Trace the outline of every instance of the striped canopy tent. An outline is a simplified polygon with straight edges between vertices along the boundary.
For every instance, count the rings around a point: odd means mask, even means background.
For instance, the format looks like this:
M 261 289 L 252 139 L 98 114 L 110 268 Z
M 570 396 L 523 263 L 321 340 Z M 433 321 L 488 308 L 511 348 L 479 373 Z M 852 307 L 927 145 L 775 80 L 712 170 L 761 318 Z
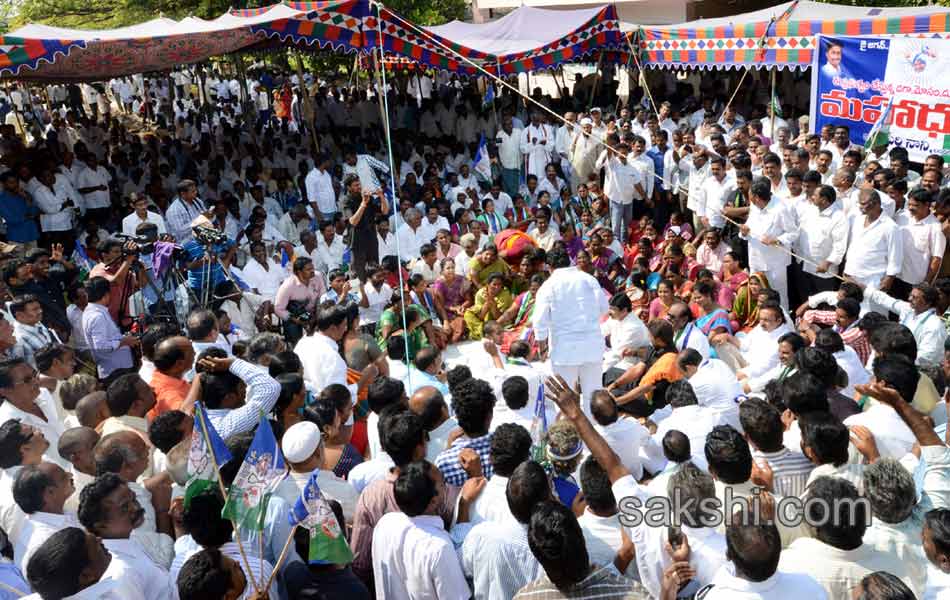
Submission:
M 66 56 L 75 48 L 84 48 L 86 43 L 82 40 L 72 39 L 49 39 L 27 38 L 10 35 L 8 36 L 0 36 L 0 75 L 16 76 L 20 73 L 35 70 L 40 64 L 52 64 L 60 57 Z
M 70 81 L 95 81 L 139 73 L 167 70 L 239 50 L 256 43 L 260 39 L 249 29 L 254 23 L 271 21 L 300 13 L 288 7 L 278 5 L 253 17 L 238 17 L 229 13 L 212 20 L 190 17 L 177 21 L 163 17 L 131 26 L 107 30 L 68 29 L 32 23 L 15 31 L 5 38 L 26 40 L 25 47 L 46 40 L 72 40 L 72 51 L 52 52 L 56 60 L 35 61 L 31 68 L 5 73 L 22 79 Z M 5 74 L 0 65 L 0 76 Z M 68 42 L 59 42 L 60 47 Z
M 729 17 L 699 20 L 676 25 L 641 28 L 637 33 L 642 60 L 645 66 L 657 68 L 677 68 L 726 69 L 751 67 L 758 68 L 803 69 L 811 66 L 817 35 L 927 36 L 944 34 L 950 30 L 950 7 L 932 6 L 901 8 L 883 8 L 836 5 L 800 0 L 749 13 Z

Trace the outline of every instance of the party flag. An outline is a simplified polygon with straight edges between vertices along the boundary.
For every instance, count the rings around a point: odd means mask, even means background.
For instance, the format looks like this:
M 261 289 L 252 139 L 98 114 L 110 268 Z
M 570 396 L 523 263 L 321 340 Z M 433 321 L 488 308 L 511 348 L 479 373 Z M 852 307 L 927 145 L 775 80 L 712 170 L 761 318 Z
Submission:
M 479 145 L 473 161 L 473 171 L 487 181 L 492 182 L 491 164 L 485 137 L 482 133 L 480 137 Z
M 341 526 L 329 504 L 320 490 L 317 479 L 319 471 L 315 469 L 289 515 L 290 524 L 306 528 L 310 534 L 310 542 L 307 560 L 312 564 L 335 564 L 344 565 L 353 561 L 353 554 L 343 534 Z
M 281 267 L 287 268 L 286 267 L 290 262 L 290 258 L 285 249 L 281 247 Z
M 278 485 L 287 476 L 287 468 L 271 426 L 263 414 L 244 461 L 230 487 L 227 501 L 221 515 L 233 521 L 236 526 L 258 531 L 262 529 L 268 499 Z
M 206 489 L 217 486 L 217 475 L 215 464 L 219 467 L 231 459 L 231 455 L 221 437 L 207 418 L 203 405 L 197 401 L 195 408 L 194 423 L 187 467 L 188 479 L 186 486 L 183 505 L 187 508 L 192 498 Z M 210 449 L 205 442 L 206 437 L 210 442 Z
M 533 441 L 532 450 L 532 456 L 535 461 L 542 463 L 546 461 L 545 449 L 543 440 L 548 430 L 548 426 L 544 393 L 544 383 L 539 384 L 534 409 L 534 413 L 530 432 Z

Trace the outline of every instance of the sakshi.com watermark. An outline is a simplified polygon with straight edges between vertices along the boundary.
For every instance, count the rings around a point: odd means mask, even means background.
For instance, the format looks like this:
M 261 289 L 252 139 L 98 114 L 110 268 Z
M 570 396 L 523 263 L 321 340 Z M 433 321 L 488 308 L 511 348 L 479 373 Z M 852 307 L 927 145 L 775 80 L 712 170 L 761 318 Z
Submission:
M 789 528 L 796 528 L 803 525 L 814 528 L 830 525 L 837 526 L 871 525 L 871 508 L 867 498 L 836 498 L 830 502 L 820 498 L 790 496 L 773 498 L 772 509 L 765 512 L 762 499 L 759 495 L 734 495 L 732 488 L 726 487 L 722 498 L 705 498 L 700 501 L 690 497 L 685 497 L 679 489 L 673 490 L 672 496 L 654 496 L 645 500 L 635 496 L 623 497 L 618 504 L 620 522 L 626 527 L 677 527 L 684 525 L 715 527 L 726 525 L 762 525 L 775 522 Z

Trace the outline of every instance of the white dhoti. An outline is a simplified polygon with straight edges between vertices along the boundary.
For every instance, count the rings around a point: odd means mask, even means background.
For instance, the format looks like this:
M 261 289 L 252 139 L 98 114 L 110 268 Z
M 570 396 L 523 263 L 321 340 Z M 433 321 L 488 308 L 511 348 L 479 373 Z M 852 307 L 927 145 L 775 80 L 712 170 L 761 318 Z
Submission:
M 582 410 L 590 417 L 590 400 L 593 392 L 603 388 L 602 367 L 602 361 L 596 361 L 570 365 L 552 363 L 552 369 L 555 375 L 559 375 L 573 388 L 580 382 Z

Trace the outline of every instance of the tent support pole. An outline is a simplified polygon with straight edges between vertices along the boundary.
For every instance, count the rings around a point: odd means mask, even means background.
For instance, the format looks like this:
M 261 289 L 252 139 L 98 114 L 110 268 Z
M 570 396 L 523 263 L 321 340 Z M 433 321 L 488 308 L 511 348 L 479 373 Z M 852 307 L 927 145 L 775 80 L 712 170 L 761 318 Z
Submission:
M 660 120 L 657 105 L 656 105 L 651 92 L 643 69 L 638 57 L 636 50 L 630 41 L 630 36 L 625 36 L 625 40 L 627 43 L 630 54 L 637 68 L 638 76 L 637 78 L 638 84 L 642 82 L 643 87 L 646 94 L 656 115 L 659 123 Z
M 771 121 L 770 138 L 775 138 L 775 127 L 776 107 L 775 105 L 777 101 L 776 90 L 776 79 L 777 69 L 773 68 L 771 71 L 771 94 L 770 103 Z
M 312 118 L 316 116 L 315 115 L 309 90 L 306 85 L 304 80 L 303 57 L 299 50 L 295 50 L 296 64 L 297 75 L 301 91 L 302 99 L 305 108 Z M 311 141 L 315 150 L 319 152 L 320 148 L 314 125 L 314 119 L 304 122 L 310 132 L 311 137 Z
M 591 89 L 588 102 L 588 111 L 590 110 L 596 97 L 600 90 L 602 79 L 602 69 L 604 56 L 604 52 L 601 50 L 596 69 L 596 75 L 595 82 Z

